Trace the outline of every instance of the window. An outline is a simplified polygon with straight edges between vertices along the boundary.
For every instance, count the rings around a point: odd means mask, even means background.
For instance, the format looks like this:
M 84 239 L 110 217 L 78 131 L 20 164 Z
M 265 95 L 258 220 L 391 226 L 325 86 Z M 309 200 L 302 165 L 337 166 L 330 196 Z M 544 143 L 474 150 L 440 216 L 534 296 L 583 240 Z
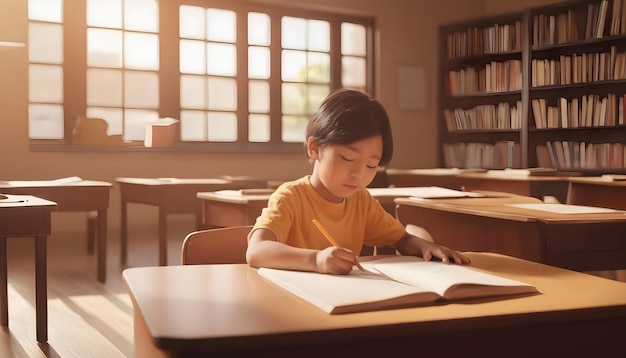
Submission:
M 343 86 L 373 93 L 373 19 L 241 2 L 212 2 L 208 5 L 191 0 L 88 0 L 77 7 L 78 1 L 48 0 L 29 0 L 29 134 L 34 150 L 70 149 L 78 145 L 71 140 L 78 117 L 101 118 L 106 124 L 106 135 L 122 137 L 118 146 L 124 148 L 143 148 L 146 126 L 162 117 L 179 118 L 178 142 L 171 150 L 235 152 L 280 152 L 301 151 L 306 122 L 321 100 L 333 90 Z M 161 24 L 162 14 L 172 15 L 171 21 Z

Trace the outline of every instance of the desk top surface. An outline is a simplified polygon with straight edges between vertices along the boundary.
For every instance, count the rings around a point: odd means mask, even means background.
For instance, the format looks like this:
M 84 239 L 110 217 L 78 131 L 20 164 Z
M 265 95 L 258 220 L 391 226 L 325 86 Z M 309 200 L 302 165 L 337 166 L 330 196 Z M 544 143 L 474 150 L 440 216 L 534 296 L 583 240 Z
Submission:
M 179 185 L 224 185 L 233 183 L 230 180 L 217 178 L 142 178 L 120 177 L 115 179 L 116 182 L 120 184 L 130 184 L 137 185 L 156 186 Z
M 535 285 L 542 294 L 522 297 L 512 297 L 490 301 L 476 299 L 439 305 L 339 315 L 330 315 L 274 285 L 257 274 L 256 270 L 245 265 L 202 265 L 127 268 L 123 273 L 123 278 L 136 309 L 143 315 L 150 333 L 161 348 L 175 348 L 188 343 L 201 344 L 208 349 L 212 346 L 235 348 L 243 344 L 252 349 L 266 340 L 259 337 L 298 337 L 303 340 L 336 339 L 339 330 L 344 338 L 352 334 L 363 337 L 404 332 L 408 324 L 414 334 L 427 334 L 437 330 L 473 329 L 483 327 L 511 327 L 517 325 L 564 321 L 613 316 L 626 317 L 626 283 L 619 282 L 497 254 L 469 252 L 473 268 Z
M 599 186 L 616 187 L 626 187 L 626 176 L 619 176 L 617 180 L 614 179 L 610 176 L 603 176 L 599 177 L 590 177 L 570 178 L 570 182 L 576 184 L 583 184 Z
M 626 222 L 626 212 L 617 210 L 601 208 L 595 212 L 597 208 L 573 205 L 547 204 L 535 198 L 512 194 L 508 197 L 483 198 L 424 199 L 398 198 L 394 200 L 396 204 L 401 205 L 414 206 L 443 211 L 517 221 L 553 223 L 586 223 L 609 222 Z M 551 212 L 555 207 L 562 212 Z M 513 206 L 519 204 L 528 205 L 528 207 Z M 571 213 L 564 213 L 569 209 Z M 487 193 L 483 191 L 476 192 Z
M 32 180 L 0 181 L 0 189 L 25 188 L 53 188 L 82 187 L 107 187 L 112 188 L 113 184 L 108 182 L 101 181 L 87 180 L 77 177 L 66 177 L 68 178 L 63 178 L 51 180 Z
M 0 209 L 8 208 L 12 208 L 37 207 L 54 207 L 58 205 L 54 202 L 34 196 L 30 195 L 20 195 L 0 194 Z
M 537 175 L 535 176 L 531 175 L 515 174 L 491 172 L 462 172 L 457 175 L 458 178 L 463 179 L 501 180 L 504 181 L 517 181 L 540 182 L 566 182 L 570 179 L 575 177 L 564 176 L 556 175 Z

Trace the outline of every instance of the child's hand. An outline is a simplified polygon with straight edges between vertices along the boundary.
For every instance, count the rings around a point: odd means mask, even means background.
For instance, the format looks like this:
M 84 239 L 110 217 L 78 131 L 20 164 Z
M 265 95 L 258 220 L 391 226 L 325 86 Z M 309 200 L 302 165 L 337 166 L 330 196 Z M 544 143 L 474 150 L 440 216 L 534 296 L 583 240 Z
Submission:
M 444 246 L 434 243 L 426 241 L 426 243 L 421 247 L 422 253 L 422 258 L 426 261 L 430 261 L 434 257 L 439 259 L 445 263 L 468 264 L 472 261 L 469 258 L 454 250 L 448 248 Z
M 317 271 L 321 273 L 334 274 L 340 274 L 344 275 L 349 273 L 353 268 L 354 264 L 358 262 L 357 256 L 350 250 L 331 246 L 318 252 L 316 258 Z

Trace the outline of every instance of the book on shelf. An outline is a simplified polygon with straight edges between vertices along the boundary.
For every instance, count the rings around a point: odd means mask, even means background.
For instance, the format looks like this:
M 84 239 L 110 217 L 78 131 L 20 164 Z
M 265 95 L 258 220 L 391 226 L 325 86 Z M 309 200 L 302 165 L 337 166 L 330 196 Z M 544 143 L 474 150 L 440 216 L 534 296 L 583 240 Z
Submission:
M 448 264 L 436 261 L 425 261 L 415 256 L 387 256 L 382 258 L 361 262 L 366 272 L 355 269 L 347 275 L 336 275 L 265 268 L 257 269 L 259 274 L 287 291 L 330 314 L 340 314 L 440 304 L 452 301 L 475 298 L 484 298 L 501 299 L 508 296 L 539 293 L 536 287 L 526 283 L 474 270 L 471 266 Z

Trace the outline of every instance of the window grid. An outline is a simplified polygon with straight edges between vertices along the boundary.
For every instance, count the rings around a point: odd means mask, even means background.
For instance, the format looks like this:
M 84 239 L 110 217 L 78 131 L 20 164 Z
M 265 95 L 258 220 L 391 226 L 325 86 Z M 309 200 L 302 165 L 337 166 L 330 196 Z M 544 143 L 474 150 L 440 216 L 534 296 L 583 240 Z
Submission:
M 132 74 L 153 73 L 156 78 L 157 105 L 129 105 L 128 86 L 121 86 L 123 105 L 96 105 L 83 93 L 89 93 L 88 72 L 95 70 L 113 70 L 108 66 L 85 65 L 82 77 L 84 84 L 82 88 L 73 81 L 73 86 L 65 89 L 66 98 L 82 90 L 82 100 L 63 101 L 61 109 L 64 113 L 64 136 L 54 141 L 40 141 L 31 137 L 34 150 L 52 150 L 47 144 L 57 143 L 72 144 L 71 133 L 66 127 L 75 125 L 71 114 L 99 114 L 94 108 L 103 109 L 103 116 L 129 118 L 142 117 L 151 120 L 161 117 L 173 117 L 181 119 L 179 134 L 180 142 L 170 150 L 177 151 L 250 152 L 286 152 L 301 151 L 304 127 L 310 115 L 320 101 L 332 90 L 343 87 L 355 88 L 373 94 L 373 52 L 372 19 L 296 9 L 288 7 L 214 1 L 210 8 L 234 13 L 235 38 L 208 38 L 211 30 L 208 26 L 202 38 L 180 34 L 179 24 L 161 26 L 157 41 L 161 57 L 180 51 L 173 59 L 163 59 L 157 70 L 138 68 L 118 68 L 123 74 L 122 84 Z M 184 62 L 182 56 L 186 41 L 202 43 L 207 58 L 209 45 L 232 45 L 229 56 L 235 57 L 234 73 L 210 73 L 211 67 L 205 61 L 203 71 L 183 71 Z M 281 20 L 286 17 L 300 19 L 309 27 L 306 47 L 283 46 Z M 284 51 L 291 51 L 304 58 L 305 70 L 300 73 L 302 77 L 295 80 L 283 77 Z M 345 52 L 341 43 L 351 39 L 343 34 L 344 23 L 354 25 L 361 32 L 359 42 L 366 45 L 361 53 Z M 193 0 L 176 1 L 158 2 L 158 12 L 170 13 L 184 6 L 208 8 Z M 122 147 L 143 147 L 143 130 L 135 130 L 136 137 L 124 137 L 135 141 L 127 141 Z M 286 92 L 302 92 L 304 101 L 293 108 L 287 103 Z M 73 30 L 77 28 L 76 21 L 64 32 L 63 42 L 73 41 Z M 259 21 L 269 28 L 265 35 L 248 29 Z M 319 41 L 320 25 L 323 33 L 327 33 L 328 43 L 320 47 Z M 194 84 L 189 88 L 202 88 L 199 92 L 189 96 L 190 90 L 185 88 L 186 80 Z M 105 29 L 102 25 L 88 26 L 83 18 L 83 34 L 89 29 Z M 319 63 L 321 58 L 325 65 L 322 71 L 315 71 L 313 64 Z M 144 33 L 122 29 L 123 37 L 128 33 Z M 357 73 L 361 78 L 355 81 L 349 73 Z M 145 110 L 152 111 L 153 117 L 146 117 Z M 218 96 L 211 100 L 208 92 L 213 92 Z M 218 37 L 225 33 L 216 32 Z

